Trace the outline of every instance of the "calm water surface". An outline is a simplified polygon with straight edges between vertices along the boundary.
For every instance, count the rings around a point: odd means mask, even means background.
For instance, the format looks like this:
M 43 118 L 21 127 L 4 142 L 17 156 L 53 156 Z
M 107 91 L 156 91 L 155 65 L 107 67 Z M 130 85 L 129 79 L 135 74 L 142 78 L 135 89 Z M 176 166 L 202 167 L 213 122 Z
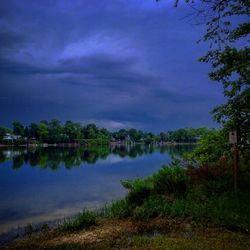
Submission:
M 120 185 L 120 180 L 129 179 L 148 176 L 159 169 L 162 165 L 171 161 L 171 157 L 180 155 L 193 148 L 187 146 L 163 147 L 144 146 L 124 147 L 124 146 L 112 148 L 108 147 L 88 148 L 52 148 L 30 149 L 28 150 L 20 148 L 0 148 L 0 234 L 18 226 L 24 226 L 30 223 L 35 223 L 58 219 L 70 216 L 80 211 L 84 208 L 96 208 L 101 206 L 110 201 L 125 196 L 126 190 Z

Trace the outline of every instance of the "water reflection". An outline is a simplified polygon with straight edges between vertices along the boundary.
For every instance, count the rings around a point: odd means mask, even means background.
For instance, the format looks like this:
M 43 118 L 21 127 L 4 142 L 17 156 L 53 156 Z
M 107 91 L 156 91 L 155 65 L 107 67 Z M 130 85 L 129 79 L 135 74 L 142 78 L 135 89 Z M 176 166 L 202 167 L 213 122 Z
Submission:
M 95 164 L 99 159 L 105 160 L 110 154 L 119 156 L 120 158 L 128 157 L 132 159 L 141 156 L 154 153 L 155 152 L 159 152 L 162 154 L 166 153 L 172 157 L 181 157 L 193 148 L 192 146 L 188 145 L 166 146 L 162 146 L 160 147 L 144 145 L 126 146 L 120 145 L 122 146 L 111 147 L 105 146 L 107 147 L 71 148 L 59 148 L 55 147 L 35 148 L 25 149 L 27 148 L 10 148 L 0 149 L 0 163 L 3 163 L 8 160 L 12 160 L 12 169 L 20 169 L 23 165 L 27 164 L 33 167 L 39 167 L 45 169 L 58 170 L 62 165 L 67 169 L 80 166 L 84 163 L 89 164 Z
M 193 147 L 181 146 L 172 146 L 158 147 L 139 145 L 126 147 L 125 146 L 115 147 L 75 148 L 54 148 L 56 147 L 27 149 L 25 148 L 0 148 L 0 233 L 7 231 L 14 227 L 26 225 L 28 223 L 34 223 L 57 219 L 72 215 L 80 211 L 84 208 L 94 208 L 99 207 L 110 201 L 124 196 L 126 191 L 120 184 L 120 180 L 148 176 L 157 171 L 163 164 L 167 164 L 173 156 L 178 157 L 191 150 Z

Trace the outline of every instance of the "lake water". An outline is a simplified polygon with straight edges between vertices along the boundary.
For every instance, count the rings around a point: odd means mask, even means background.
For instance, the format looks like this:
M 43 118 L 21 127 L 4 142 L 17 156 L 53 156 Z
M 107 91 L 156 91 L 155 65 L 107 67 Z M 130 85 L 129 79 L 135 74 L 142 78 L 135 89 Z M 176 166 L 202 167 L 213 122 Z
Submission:
M 84 208 L 97 208 L 111 201 L 124 196 L 127 191 L 120 185 L 120 180 L 129 179 L 148 176 L 159 169 L 162 165 L 170 162 L 172 156 L 178 156 L 192 149 L 190 146 L 167 146 L 163 147 L 143 146 L 137 146 L 131 147 L 120 146 L 120 147 L 72 148 L 53 148 L 53 147 L 37 149 L 13 148 L 0 148 L 0 234 L 18 226 L 24 226 L 30 223 L 38 223 L 62 218 L 70 216 L 80 211 Z

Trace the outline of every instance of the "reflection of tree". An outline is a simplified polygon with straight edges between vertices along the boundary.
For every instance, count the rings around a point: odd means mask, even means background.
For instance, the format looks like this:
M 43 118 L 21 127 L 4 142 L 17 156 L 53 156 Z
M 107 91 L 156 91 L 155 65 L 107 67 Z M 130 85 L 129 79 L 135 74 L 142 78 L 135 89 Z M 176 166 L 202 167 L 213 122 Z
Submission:
M 124 145 L 120 145 L 112 149 L 112 153 L 120 156 L 121 157 L 125 157 L 127 156 L 131 158 L 135 158 L 139 156 L 141 156 L 145 154 L 150 154 L 154 152 L 155 149 L 156 148 L 151 146 L 142 144 L 137 144 L 132 146 L 130 145 L 126 146 Z
M 166 153 L 170 155 L 172 159 L 173 158 L 177 158 L 181 157 L 180 158 L 184 157 L 187 153 L 192 151 L 193 150 L 195 146 L 193 145 L 177 145 L 173 146 L 168 146 L 160 147 L 160 152 L 162 153 Z
M 14 169 L 18 169 L 23 166 L 24 162 L 24 158 L 23 155 L 16 155 L 18 156 L 14 156 L 12 159 L 12 168 Z
M 28 161 L 30 165 L 30 166 L 35 167 L 38 165 L 39 161 L 39 157 L 40 153 L 39 155 L 39 150 L 35 150 L 35 151 L 31 153 L 32 152 L 28 152 Z
M 32 149 L 22 149 L 22 148 L 7 150 L 5 151 L 0 149 L 0 162 L 3 162 L 9 159 L 12 159 L 12 165 L 13 169 L 17 169 L 24 165 L 24 164 L 28 164 L 33 167 L 39 167 L 45 169 L 58 170 L 62 166 L 68 169 L 75 167 L 79 167 L 83 163 L 91 164 L 95 164 L 98 159 L 106 159 L 108 155 L 112 153 L 121 157 L 127 157 L 134 158 L 139 157 L 143 155 L 150 154 L 154 153 L 156 151 L 162 154 L 169 154 L 172 158 L 181 157 L 186 153 L 192 150 L 194 146 L 187 145 L 167 146 L 163 146 L 159 147 L 150 145 L 127 145 L 129 146 L 120 145 L 112 148 L 108 146 L 87 147 L 69 148 L 60 148 L 52 147 Z
M 0 151 L 0 163 L 2 163 L 6 161 L 6 157 L 3 152 L 4 151 Z

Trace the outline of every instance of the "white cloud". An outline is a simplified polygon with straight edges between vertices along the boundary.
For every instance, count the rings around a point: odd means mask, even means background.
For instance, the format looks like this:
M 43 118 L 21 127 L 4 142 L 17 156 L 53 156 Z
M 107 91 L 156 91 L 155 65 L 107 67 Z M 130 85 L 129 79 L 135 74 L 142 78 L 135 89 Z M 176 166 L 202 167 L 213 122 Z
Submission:
M 99 127 L 104 127 L 109 130 L 115 130 L 133 128 L 138 127 L 140 124 L 134 122 L 124 121 L 107 120 L 97 119 L 89 119 L 81 121 L 83 124 L 94 123 Z
M 128 57 L 135 56 L 138 52 L 139 48 L 129 39 L 123 36 L 114 34 L 109 34 L 104 32 L 100 32 L 86 38 L 83 38 L 75 42 L 68 44 L 65 48 L 60 57 L 60 59 L 76 58 L 77 57 L 89 56 L 97 54 L 106 54 L 118 57 Z

